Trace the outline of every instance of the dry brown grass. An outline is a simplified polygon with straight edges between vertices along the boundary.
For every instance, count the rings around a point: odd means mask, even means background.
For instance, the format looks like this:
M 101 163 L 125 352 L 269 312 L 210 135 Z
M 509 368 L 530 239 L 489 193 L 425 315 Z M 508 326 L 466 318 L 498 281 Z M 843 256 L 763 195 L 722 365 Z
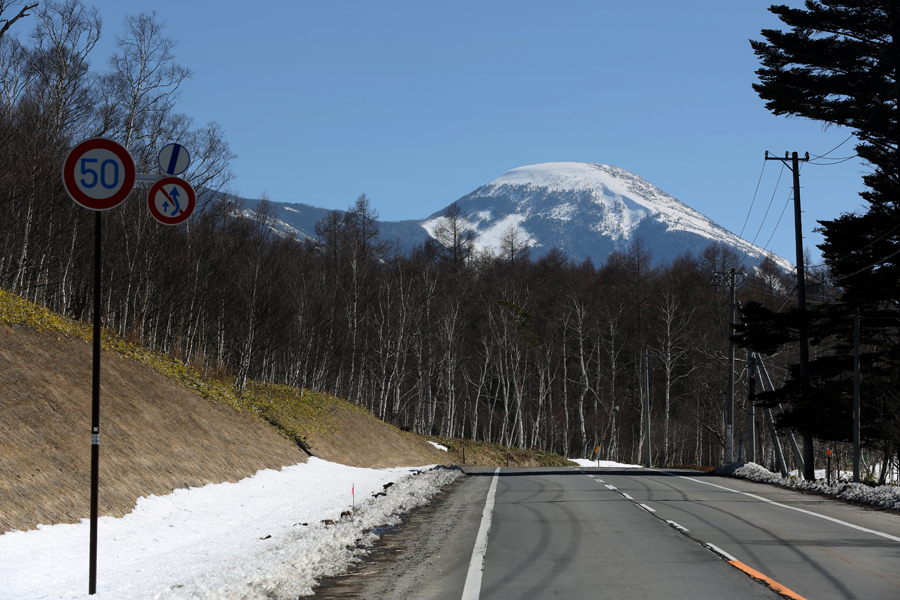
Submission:
M 277 468 L 305 461 L 306 455 L 296 445 L 258 419 L 220 403 L 211 402 L 142 365 L 105 351 L 101 360 L 100 515 L 120 516 L 130 511 L 139 496 L 170 493 L 173 489 L 241 479 L 265 468 Z M 89 516 L 90 485 L 91 347 L 86 343 L 49 332 L 0 325 L 0 526 L 0 531 L 34 528 L 39 523 L 75 522 Z
M 435 437 L 431 436 L 430 440 L 447 447 L 450 461 L 454 464 L 469 466 L 488 467 L 506 466 L 508 461 L 509 467 L 543 467 L 574 466 L 578 464 L 568 460 L 560 455 L 504 446 L 500 444 L 454 438 Z

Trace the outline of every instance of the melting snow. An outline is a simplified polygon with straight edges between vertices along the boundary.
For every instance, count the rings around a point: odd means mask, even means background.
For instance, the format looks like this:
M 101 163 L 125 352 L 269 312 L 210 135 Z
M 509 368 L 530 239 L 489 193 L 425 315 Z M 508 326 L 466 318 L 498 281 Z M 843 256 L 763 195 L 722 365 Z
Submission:
M 823 479 L 811 481 L 786 477 L 773 473 L 753 462 L 736 462 L 716 468 L 715 473 L 719 475 L 731 476 L 759 482 L 775 484 L 792 489 L 812 491 L 835 496 L 863 504 L 896 510 L 900 510 L 900 486 L 880 486 L 874 487 L 859 483 L 851 483 L 837 482 L 830 485 Z
M 587 467 L 616 468 L 643 468 L 643 465 L 627 464 L 612 461 L 581 459 L 568 459 L 571 461 L 576 463 L 580 466 Z
M 39 525 L 37 530 L 8 532 L 0 537 L 0 597 L 20 600 L 45 598 L 150 599 L 154 598 L 285 599 L 311 594 L 316 579 L 342 573 L 377 536 L 368 532 L 376 527 L 399 523 L 398 515 L 427 502 L 440 488 L 460 476 L 460 471 L 441 467 L 378 469 L 353 468 L 310 457 L 309 462 L 277 470 L 264 470 L 237 483 L 210 484 L 201 488 L 179 489 L 165 496 L 151 496 L 139 499 L 133 511 L 121 518 L 99 518 L 97 595 L 88 596 L 89 520 L 74 524 Z M 343 511 L 353 511 L 352 517 L 340 517 Z

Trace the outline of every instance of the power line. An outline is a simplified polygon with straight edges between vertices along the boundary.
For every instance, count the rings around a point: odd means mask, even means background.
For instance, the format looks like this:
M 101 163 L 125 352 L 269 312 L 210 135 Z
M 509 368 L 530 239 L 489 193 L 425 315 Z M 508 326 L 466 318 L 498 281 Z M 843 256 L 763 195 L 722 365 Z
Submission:
M 900 254 L 900 247 L 897 250 L 886 256 L 854 272 L 835 279 L 837 281 L 842 281 L 846 279 L 854 276 L 871 269 L 886 262 L 889 259 L 899 254 Z
M 810 155 L 816 159 L 823 159 L 836 150 L 842 146 L 847 142 L 853 137 L 854 137 L 855 133 L 851 133 L 846 139 L 823 155 Z M 856 157 L 858 154 L 851 157 L 845 158 L 848 160 Z M 874 111 L 873 113 L 864 123 L 868 121 L 874 115 Z M 843 159 L 829 159 L 832 160 L 845 160 Z M 878 110 L 876 107 L 876 112 Z
M 818 166 L 831 166 L 847 162 L 853 159 L 858 157 L 858 154 L 853 156 L 840 158 L 841 159 L 829 159 L 833 162 L 810 162 L 810 164 Z
M 763 164 L 754 194 L 749 208 L 748 213 L 739 235 L 742 238 L 745 229 L 747 224 L 754 205 L 756 196 L 757 196 L 767 161 L 763 160 Z
M 782 167 L 774 190 L 769 203 L 766 210 L 765 214 L 757 233 L 754 238 L 752 243 L 755 243 L 764 225 L 770 210 L 776 194 L 778 189 L 785 165 L 782 162 Z
M 893 227 L 889 230 L 877 238 L 873 240 L 864 246 L 854 251 L 850 252 L 850 255 L 856 254 L 863 251 L 892 233 L 900 227 L 900 223 L 899 223 Z
M 763 249 L 767 249 L 769 244 L 770 244 L 785 213 L 787 207 L 790 202 L 792 197 L 792 193 L 788 195 L 788 196 L 781 214 L 774 228 L 772 233 L 766 243 Z
M 741 265 L 745 261 L 759 236 L 760 233 L 765 223 L 771 207 L 774 198 L 780 183 L 780 182 L 785 166 L 782 162 L 782 167 L 779 173 L 775 188 L 771 197 L 762 221 L 758 230 L 752 241 L 748 243 L 740 261 Z M 760 180 L 757 185 L 757 193 L 759 188 L 762 176 L 762 171 L 760 175 Z M 766 161 L 764 158 L 764 165 L 763 169 L 764 171 Z M 742 239 L 743 227 L 740 236 Z M 754 264 L 760 260 L 761 259 L 756 259 Z M 756 192 L 753 196 L 755 201 Z M 750 215 L 748 211 L 748 220 Z M 746 225 L 746 219 L 745 221 L 745 227 Z

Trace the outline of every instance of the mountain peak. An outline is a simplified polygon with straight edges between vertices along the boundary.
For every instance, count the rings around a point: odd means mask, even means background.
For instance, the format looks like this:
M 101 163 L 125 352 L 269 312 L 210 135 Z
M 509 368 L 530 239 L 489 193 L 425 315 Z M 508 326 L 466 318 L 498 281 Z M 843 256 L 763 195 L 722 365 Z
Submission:
M 527 166 L 519 167 L 506 172 L 488 185 L 494 186 L 511 185 L 532 185 L 555 191 L 571 191 L 586 190 L 599 191 L 604 187 L 610 186 L 636 176 L 622 169 L 606 165 L 577 162 L 549 162 Z
M 702 214 L 638 176 L 624 169 L 607 165 L 578 162 L 547 162 L 512 169 L 458 201 L 469 216 L 469 223 L 478 233 L 478 245 L 484 248 L 496 247 L 500 238 L 510 225 L 516 226 L 524 238 L 540 253 L 555 245 L 577 259 L 586 256 L 602 261 L 611 251 L 625 249 L 636 234 L 642 237 L 657 251 L 659 260 L 671 259 L 686 249 L 698 254 L 708 244 L 715 242 L 734 248 L 755 263 L 768 254 L 717 224 Z M 422 224 L 430 234 L 440 216 L 437 212 Z M 783 269 L 791 269 L 789 261 L 773 256 Z

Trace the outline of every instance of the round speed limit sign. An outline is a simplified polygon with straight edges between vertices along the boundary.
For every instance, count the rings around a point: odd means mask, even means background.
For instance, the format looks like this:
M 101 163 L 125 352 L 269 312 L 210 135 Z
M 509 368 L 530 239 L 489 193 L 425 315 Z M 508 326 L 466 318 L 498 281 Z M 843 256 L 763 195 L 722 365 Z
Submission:
M 100 211 L 111 209 L 123 202 L 131 192 L 135 184 L 136 175 L 134 162 L 127 150 L 116 142 L 102 138 L 95 138 L 84 141 L 71 150 L 63 164 L 63 179 L 66 190 L 75 202 L 88 209 Z

